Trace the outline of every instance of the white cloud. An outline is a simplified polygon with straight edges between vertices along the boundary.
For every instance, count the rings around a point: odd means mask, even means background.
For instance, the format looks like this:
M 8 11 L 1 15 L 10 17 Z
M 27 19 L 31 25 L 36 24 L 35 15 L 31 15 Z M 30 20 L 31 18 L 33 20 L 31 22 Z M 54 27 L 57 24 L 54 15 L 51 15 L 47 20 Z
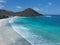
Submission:
M 0 0 L 0 9 L 2 9 L 6 6 L 3 4 L 1 3 L 4 3 L 6 2 L 6 0 Z
M 0 4 L 0 9 L 4 8 L 4 5 Z
M 0 0 L 0 2 L 5 3 L 7 1 L 3 0 Z
M 23 7 L 19 6 L 16 6 L 16 8 L 21 9 Z
M 34 10 L 39 11 L 41 9 L 37 8 L 33 8 Z
M 48 5 L 51 6 L 53 4 L 50 2 L 48 2 Z

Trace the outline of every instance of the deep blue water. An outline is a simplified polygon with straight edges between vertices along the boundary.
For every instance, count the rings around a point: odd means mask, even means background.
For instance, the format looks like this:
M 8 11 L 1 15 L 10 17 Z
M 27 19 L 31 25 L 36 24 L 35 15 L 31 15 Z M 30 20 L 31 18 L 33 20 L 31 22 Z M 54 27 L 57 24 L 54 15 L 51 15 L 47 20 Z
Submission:
M 14 29 L 22 35 L 23 35 L 23 37 L 27 39 L 29 41 L 34 45 L 60 45 L 60 16 L 58 15 L 51 15 L 53 16 L 42 17 L 38 17 L 26 18 L 27 17 L 23 18 L 17 18 L 13 19 L 12 23 L 11 23 Z

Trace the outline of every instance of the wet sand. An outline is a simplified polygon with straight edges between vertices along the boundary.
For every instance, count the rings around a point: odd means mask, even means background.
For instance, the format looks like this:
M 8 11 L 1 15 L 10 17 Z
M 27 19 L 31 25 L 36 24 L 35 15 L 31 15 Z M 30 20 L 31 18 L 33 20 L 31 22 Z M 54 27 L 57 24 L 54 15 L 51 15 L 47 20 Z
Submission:
M 32 45 L 30 43 L 21 36 L 16 32 L 15 32 L 11 26 L 10 27 L 9 20 L 12 18 L 9 18 L 5 19 L 0 19 L 0 45 Z

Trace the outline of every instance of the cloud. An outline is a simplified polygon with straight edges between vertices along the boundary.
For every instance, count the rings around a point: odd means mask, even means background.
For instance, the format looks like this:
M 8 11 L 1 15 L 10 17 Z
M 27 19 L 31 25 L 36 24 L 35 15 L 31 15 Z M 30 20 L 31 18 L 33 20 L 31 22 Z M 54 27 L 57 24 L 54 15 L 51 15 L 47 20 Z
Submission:
M 23 7 L 19 6 L 16 6 L 16 8 L 21 9 Z
M 53 4 L 50 2 L 48 2 L 48 5 L 51 6 Z
M 1 3 L 5 3 L 7 1 L 3 0 L 0 0 Z
M 33 8 L 34 10 L 39 11 L 41 9 L 37 8 Z
M 4 8 L 5 6 L 1 4 L 0 5 L 0 9 Z
M 4 3 L 6 2 L 6 0 L 0 0 L 0 9 L 2 9 L 6 6 L 3 4 L 1 3 Z

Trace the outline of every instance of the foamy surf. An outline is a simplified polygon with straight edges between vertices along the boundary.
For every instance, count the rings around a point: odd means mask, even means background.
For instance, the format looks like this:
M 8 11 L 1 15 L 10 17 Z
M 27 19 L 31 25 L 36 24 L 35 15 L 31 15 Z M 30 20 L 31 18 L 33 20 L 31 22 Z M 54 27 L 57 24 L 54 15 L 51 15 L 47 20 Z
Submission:
M 29 31 L 30 29 L 21 25 L 17 25 L 13 23 L 13 20 L 10 20 L 10 23 L 13 29 L 24 38 L 33 45 L 59 45 L 59 43 L 51 41 L 45 39 L 41 36 L 38 36 L 33 33 Z

